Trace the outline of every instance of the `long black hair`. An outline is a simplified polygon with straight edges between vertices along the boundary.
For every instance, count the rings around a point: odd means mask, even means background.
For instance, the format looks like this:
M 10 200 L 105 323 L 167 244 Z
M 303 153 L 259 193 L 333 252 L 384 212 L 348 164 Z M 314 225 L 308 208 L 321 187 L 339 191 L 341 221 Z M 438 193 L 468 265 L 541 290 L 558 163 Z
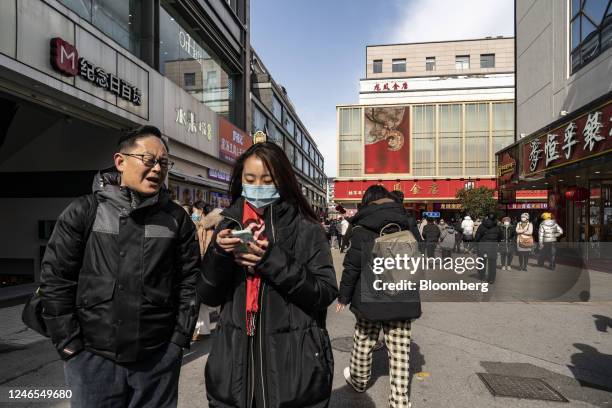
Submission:
M 310 220 L 318 223 L 318 218 L 312 208 L 307 201 L 299 187 L 293 168 L 283 150 L 275 144 L 270 142 L 261 142 L 253 145 L 242 154 L 237 160 L 233 169 L 230 184 L 230 194 L 232 198 L 232 204 L 242 196 L 242 175 L 246 159 L 253 155 L 259 158 L 270 172 L 281 197 L 281 199 L 296 206 L 300 214 Z

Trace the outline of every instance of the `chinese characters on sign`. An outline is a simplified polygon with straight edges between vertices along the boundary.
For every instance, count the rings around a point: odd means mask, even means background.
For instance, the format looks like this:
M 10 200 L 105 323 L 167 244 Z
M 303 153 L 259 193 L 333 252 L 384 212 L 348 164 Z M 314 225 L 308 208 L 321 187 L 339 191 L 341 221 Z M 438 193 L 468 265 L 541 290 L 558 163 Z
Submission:
M 111 73 L 106 73 L 101 67 L 97 67 L 84 58 L 78 56 L 78 52 L 74 46 L 60 38 L 56 37 L 51 40 L 51 62 L 54 69 L 67 76 L 75 76 L 77 75 L 101 88 L 106 90 L 131 103 L 137 106 L 141 106 L 141 93 L 139 89 L 122 79 Z
M 204 121 L 197 121 L 194 112 L 179 107 L 175 109 L 177 113 L 176 117 L 175 122 L 185 127 L 189 133 L 198 133 L 206 137 L 210 142 L 212 139 L 212 124 Z
M 381 83 L 375 83 L 374 87 L 374 91 L 378 92 L 383 91 L 389 91 L 408 90 L 408 85 L 407 81 L 405 81 L 400 83 L 396 82 L 391 83 L 387 82 L 383 83 L 381 88 Z
M 596 110 L 583 115 L 545 134 L 530 139 L 522 144 L 524 163 L 521 167 L 523 175 L 541 171 L 581 159 L 606 152 L 612 149 L 612 103 L 608 104 Z

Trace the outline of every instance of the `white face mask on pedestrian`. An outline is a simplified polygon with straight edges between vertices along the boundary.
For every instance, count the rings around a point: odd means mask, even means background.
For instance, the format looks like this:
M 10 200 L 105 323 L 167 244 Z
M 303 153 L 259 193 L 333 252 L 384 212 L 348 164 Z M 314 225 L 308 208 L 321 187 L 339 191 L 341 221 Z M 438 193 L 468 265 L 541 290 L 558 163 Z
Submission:
M 508 221 L 504 221 L 504 226 L 509 226 L 510 224 L 510 222 Z

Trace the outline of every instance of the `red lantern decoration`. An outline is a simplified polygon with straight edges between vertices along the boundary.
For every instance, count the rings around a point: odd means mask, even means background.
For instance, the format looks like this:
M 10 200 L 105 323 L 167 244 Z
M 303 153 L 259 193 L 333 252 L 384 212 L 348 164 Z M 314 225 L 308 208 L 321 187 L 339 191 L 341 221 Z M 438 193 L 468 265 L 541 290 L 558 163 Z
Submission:
M 582 187 L 572 186 L 567 189 L 564 195 L 567 200 L 576 202 L 577 201 L 583 201 L 588 199 L 589 197 L 589 190 L 586 188 Z

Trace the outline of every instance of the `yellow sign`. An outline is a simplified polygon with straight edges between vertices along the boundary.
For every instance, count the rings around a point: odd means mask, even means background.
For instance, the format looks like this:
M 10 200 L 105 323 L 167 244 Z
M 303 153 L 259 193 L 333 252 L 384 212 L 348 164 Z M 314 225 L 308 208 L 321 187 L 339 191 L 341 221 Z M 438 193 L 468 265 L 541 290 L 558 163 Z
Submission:
M 254 144 L 265 142 L 267 141 L 267 134 L 262 131 L 257 131 L 253 136 L 253 140 Z
M 415 182 L 411 188 L 410 191 L 415 195 L 419 194 L 419 193 L 422 188 Z

